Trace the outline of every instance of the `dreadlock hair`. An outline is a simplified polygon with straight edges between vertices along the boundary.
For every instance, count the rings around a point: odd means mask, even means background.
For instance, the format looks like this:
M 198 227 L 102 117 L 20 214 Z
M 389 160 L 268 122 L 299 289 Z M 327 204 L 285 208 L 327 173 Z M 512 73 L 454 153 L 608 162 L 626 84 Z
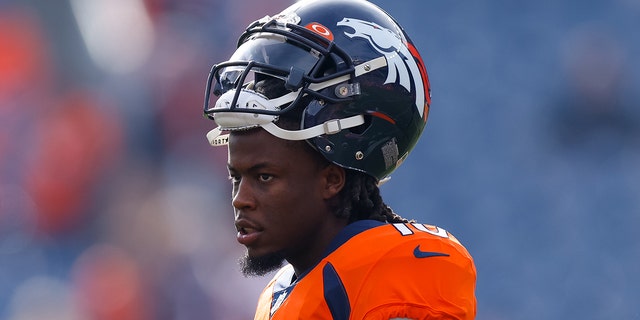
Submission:
M 345 185 L 331 204 L 334 213 L 337 217 L 348 219 L 348 223 L 368 219 L 391 223 L 399 223 L 414 222 L 398 215 L 387 205 L 383 201 L 379 189 L 377 179 L 369 174 L 355 170 L 345 168 Z M 287 93 L 282 80 L 270 77 L 264 77 L 264 79 L 256 79 L 254 90 L 270 98 Z M 300 122 L 304 108 L 296 108 L 278 118 L 277 124 L 284 129 L 294 130 L 300 128 Z M 327 166 L 332 164 L 307 142 L 289 141 L 291 147 L 302 147 L 313 153 L 320 166 Z M 304 101 L 301 105 L 307 105 Z
M 383 202 L 379 189 L 377 179 L 365 173 L 358 171 L 349 169 L 345 169 L 346 174 L 345 185 L 339 194 L 341 206 L 336 213 L 339 217 L 343 217 L 348 219 L 350 223 L 359 220 L 369 219 L 392 223 L 401 223 L 412 222 L 395 213 L 388 205 Z

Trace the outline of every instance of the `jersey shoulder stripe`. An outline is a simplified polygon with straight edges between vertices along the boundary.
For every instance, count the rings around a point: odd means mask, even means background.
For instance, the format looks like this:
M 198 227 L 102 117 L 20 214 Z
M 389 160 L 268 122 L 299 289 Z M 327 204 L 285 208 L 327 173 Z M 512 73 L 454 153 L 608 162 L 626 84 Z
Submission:
M 326 263 L 323 268 L 323 286 L 324 298 L 327 304 L 333 320 L 348 320 L 351 312 L 350 305 L 346 289 L 339 275 L 331 263 Z

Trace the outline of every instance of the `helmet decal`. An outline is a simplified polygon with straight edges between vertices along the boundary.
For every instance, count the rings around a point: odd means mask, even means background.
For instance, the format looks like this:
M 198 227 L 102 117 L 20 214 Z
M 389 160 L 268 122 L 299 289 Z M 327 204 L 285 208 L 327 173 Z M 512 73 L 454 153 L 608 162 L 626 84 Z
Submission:
M 394 32 L 375 23 L 352 18 L 345 18 L 337 23 L 337 26 L 346 26 L 353 29 L 354 33 L 344 32 L 344 34 L 350 38 L 362 38 L 368 41 L 375 50 L 384 55 L 387 61 L 388 69 L 388 74 L 384 84 L 400 82 L 398 83 L 411 93 L 411 79 L 420 79 L 424 78 L 420 68 L 416 62 L 413 55 L 409 49 L 404 43 Z M 415 104 L 420 116 L 424 118 L 425 108 L 425 89 L 422 81 L 414 81 L 415 91 L 416 95 Z
M 328 28 L 321 24 L 316 22 L 314 22 L 309 24 L 304 28 L 306 28 L 316 33 L 329 40 L 329 41 L 333 41 L 334 37 L 332 33 Z
M 425 91 L 426 102 L 425 102 L 424 107 L 425 113 L 421 116 L 426 124 L 427 118 L 428 109 L 431 104 L 431 93 L 428 85 L 429 83 L 428 74 L 426 70 L 426 67 L 418 51 L 414 45 L 410 41 L 407 45 L 409 50 L 416 61 L 418 65 L 422 79 L 423 84 L 427 84 L 427 87 Z

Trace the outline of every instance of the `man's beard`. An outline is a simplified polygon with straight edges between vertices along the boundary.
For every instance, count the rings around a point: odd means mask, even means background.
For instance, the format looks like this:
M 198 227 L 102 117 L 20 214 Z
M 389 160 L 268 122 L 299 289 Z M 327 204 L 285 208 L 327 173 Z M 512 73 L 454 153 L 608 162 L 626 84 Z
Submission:
M 245 277 L 254 276 L 262 276 L 270 272 L 279 269 L 283 265 L 284 259 L 284 254 L 281 252 L 274 252 L 276 253 L 271 253 L 261 256 L 255 257 L 251 257 L 247 254 L 243 257 L 240 260 L 241 271 Z

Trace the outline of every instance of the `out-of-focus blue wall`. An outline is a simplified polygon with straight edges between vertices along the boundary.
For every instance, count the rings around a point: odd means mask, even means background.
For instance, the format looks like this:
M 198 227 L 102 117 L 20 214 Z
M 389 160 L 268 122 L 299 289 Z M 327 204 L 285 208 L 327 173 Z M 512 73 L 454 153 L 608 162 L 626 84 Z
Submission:
M 640 298 L 640 238 L 637 231 L 640 220 L 640 59 L 640 4 L 636 1 L 544 1 L 372 1 L 383 7 L 400 21 L 423 55 L 430 76 L 433 94 L 432 108 L 425 133 L 409 158 L 381 190 L 387 201 L 399 214 L 440 225 L 458 236 L 475 258 L 478 272 L 478 319 L 640 319 L 640 308 L 636 303 Z

